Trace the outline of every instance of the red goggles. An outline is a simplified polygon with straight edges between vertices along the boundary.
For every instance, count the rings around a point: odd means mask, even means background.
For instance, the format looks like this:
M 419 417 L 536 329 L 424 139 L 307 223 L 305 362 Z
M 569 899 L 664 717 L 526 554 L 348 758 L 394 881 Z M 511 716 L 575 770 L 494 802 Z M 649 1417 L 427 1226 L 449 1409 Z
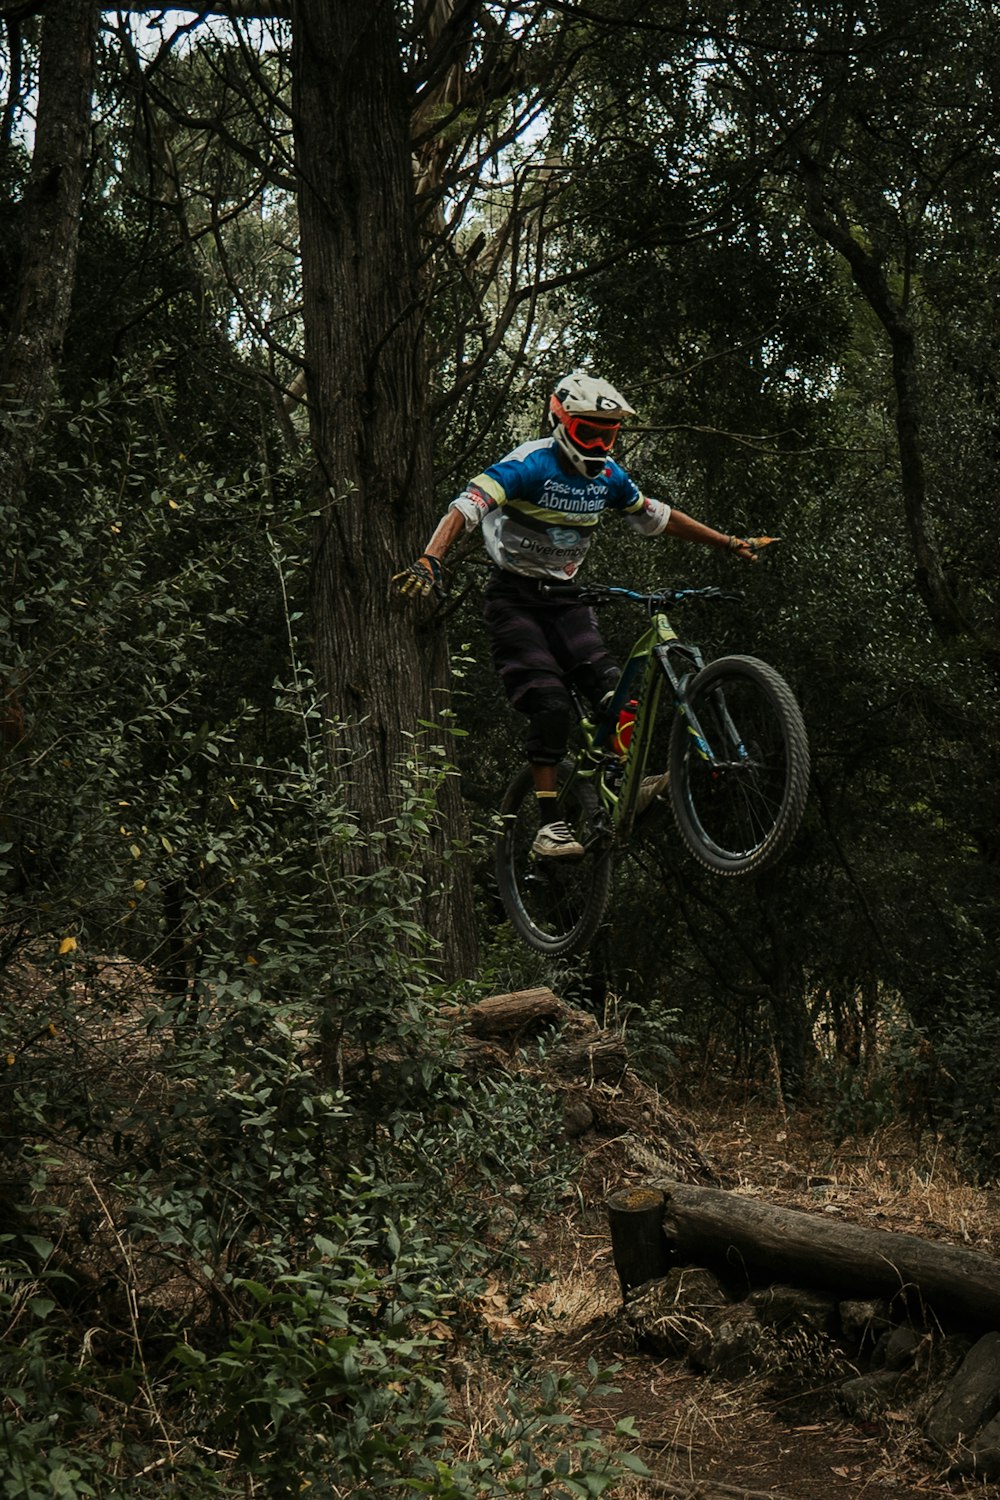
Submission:
M 566 412 L 559 402 L 553 401 L 553 411 L 564 428 L 575 447 L 584 452 L 609 453 L 613 447 L 621 426 L 620 421 L 599 420 L 589 416 L 575 416 Z

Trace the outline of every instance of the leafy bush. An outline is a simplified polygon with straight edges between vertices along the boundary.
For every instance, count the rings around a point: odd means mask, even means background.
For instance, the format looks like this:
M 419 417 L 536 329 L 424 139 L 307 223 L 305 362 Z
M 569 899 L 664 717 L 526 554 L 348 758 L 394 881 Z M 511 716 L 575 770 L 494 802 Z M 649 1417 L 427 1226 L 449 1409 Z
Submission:
M 996 1182 L 1000 1176 L 1000 1116 L 997 1102 L 1000 1097 L 1000 1020 L 994 995 L 974 990 L 963 995 L 961 1003 L 949 1006 L 935 1031 L 933 1045 L 925 1037 L 911 1091 L 924 1121 L 933 1129 L 940 1129 L 955 1144 L 971 1175 L 985 1182 Z
M 108 1010 L 94 1004 L 70 1043 L 60 1026 L 37 1053 L 28 1091 L 7 1098 L 8 1148 L 18 1145 L 24 1199 L 17 1207 L 0 1337 L 0 1386 L 6 1394 L 7 1495 L 141 1495 L 191 1484 L 199 1494 L 236 1495 L 251 1478 L 273 1495 L 298 1493 L 302 1485 L 453 1496 L 522 1493 L 596 1494 L 621 1468 L 561 1410 L 572 1391 L 524 1374 L 516 1379 L 480 1455 L 456 1454 L 448 1372 L 456 1351 L 499 1359 L 478 1310 L 492 1270 L 514 1271 L 526 1222 L 554 1203 L 566 1179 L 557 1149 L 555 1106 L 516 1078 L 483 1084 L 458 1069 L 439 1019 L 437 995 L 410 998 L 386 1069 L 394 1099 L 345 1057 L 345 1088 L 326 1085 L 313 998 L 274 1001 L 221 988 L 196 1021 L 166 1026 L 151 992 L 120 997 L 132 1033 L 147 1023 L 127 1069 L 103 1071 L 110 1027 Z M 90 1077 L 89 1104 L 64 1085 L 70 1051 Z
M 295 513 L 247 473 L 225 481 L 147 442 L 122 463 L 104 429 L 123 435 L 148 392 L 103 392 L 75 422 L 79 467 L 54 458 L 25 507 L 0 509 L 0 523 L 23 585 L 1 622 L 8 643 L 2 669 L 24 698 L 29 734 L 3 763 L 6 1023 L 0 1105 L 4 1160 L 0 1197 L 10 1225 L 0 1297 L 1 1495 L 7 1500 L 47 1496 L 242 1495 L 252 1483 L 270 1495 L 341 1490 L 458 1497 L 508 1493 L 597 1494 L 621 1467 L 561 1410 L 570 1390 L 520 1374 L 476 1456 L 454 1440 L 447 1371 L 456 1346 L 498 1359 L 479 1309 L 488 1274 L 517 1266 L 525 1222 L 555 1204 L 567 1178 L 555 1103 L 515 1077 L 483 1081 L 464 1073 L 442 1013 L 454 999 L 434 982 L 434 946 L 416 919 L 423 892 L 412 831 L 434 824 L 436 788 L 448 769 L 434 746 L 415 739 L 394 811 L 377 830 L 360 829 L 345 781 L 330 777 L 339 730 L 321 714 L 294 601 L 300 585 Z

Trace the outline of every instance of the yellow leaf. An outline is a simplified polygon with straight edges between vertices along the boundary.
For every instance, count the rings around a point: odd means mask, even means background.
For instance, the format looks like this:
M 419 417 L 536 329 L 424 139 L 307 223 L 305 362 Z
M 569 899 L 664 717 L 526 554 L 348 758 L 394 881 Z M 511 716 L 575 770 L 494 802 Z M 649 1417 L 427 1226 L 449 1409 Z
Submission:
M 136 891 L 140 892 L 144 890 L 146 886 L 145 880 L 137 879 L 133 883 L 133 887 Z
M 48 1028 L 49 1033 L 53 1038 L 57 1036 L 57 1029 L 54 1023 L 49 1023 Z
M 6 1064 L 9 1066 L 13 1066 L 15 1062 L 15 1055 L 12 1053 L 6 1053 Z
M 171 499 L 167 502 L 170 509 L 178 510 L 179 506 L 177 502 Z
M 166 835 L 161 835 L 161 843 L 165 851 L 169 854 L 174 854 L 174 848 Z
M 233 798 L 231 794 L 227 794 L 229 802 L 234 810 L 239 810 L 239 805 L 235 799 Z
M 130 847 L 130 851 L 134 859 L 138 859 L 141 857 L 142 851 L 138 845 L 133 843 Z
M 76 939 L 71 936 L 67 936 L 61 942 L 58 951 L 60 956 L 76 951 L 78 945 Z

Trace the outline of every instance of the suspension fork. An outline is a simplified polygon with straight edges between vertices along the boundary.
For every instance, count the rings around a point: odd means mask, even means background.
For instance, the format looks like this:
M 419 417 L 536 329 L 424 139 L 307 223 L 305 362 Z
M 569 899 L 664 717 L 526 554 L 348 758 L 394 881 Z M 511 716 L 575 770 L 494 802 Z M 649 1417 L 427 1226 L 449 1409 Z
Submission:
M 667 648 L 662 658 L 664 670 L 673 687 L 676 709 L 685 719 L 687 731 L 699 756 L 712 767 L 732 763 L 727 760 L 720 760 L 689 702 L 687 692 L 688 683 L 704 665 L 703 657 L 696 647 Z M 720 685 L 710 695 L 718 716 L 718 723 L 724 732 L 725 743 L 732 747 L 737 759 L 743 761 L 747 758 L 741 734 L 730 715 L 723 691 Z

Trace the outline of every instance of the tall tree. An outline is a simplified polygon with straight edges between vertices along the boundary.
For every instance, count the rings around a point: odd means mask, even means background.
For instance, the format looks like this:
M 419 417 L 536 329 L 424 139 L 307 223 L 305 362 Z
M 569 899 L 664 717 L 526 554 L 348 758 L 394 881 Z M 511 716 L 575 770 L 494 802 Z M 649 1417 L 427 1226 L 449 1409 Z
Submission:
M 298 178 L 308 405 L 318 479 L 314 596 L 317 659 L 329 712 L 346 725 L 342 741 L 355 804 L 364 820 L 374 826 L 396 803 L 424 752 L 421 722 L 448 723 L 446 642 L 442 631 L 401 613 L 390 595 L 389 578 L 422 546 L 434 516 L 432 445 L 423 344 L 420 261 L 410 129 L 412 99 L 404 74 L 395 6 L 352 0 L 331 7 L 322 0 L 297 0 L 293 10 L 293 108 Z M 476 945 L 470 882 L 448 879 L 448 865 L 428 859 L 427 918 L 444 943 L 449 969 L 467 971 Z M 450 776 L 443 785 L 443 812 L 450 832 L 460 826 L 458 783 Z
M 47 418 L 56 389 L 59 360 L 71 307 L 90 120 L 90 103 L 94 69 L 94 46 L 99 7 L 96 0 L 70 0 L 47 11 L 43 17 L 38 83 L 38 97 L 29 187 L 20 208 L 21 238 L 19 265 L 9 305 L 0 362 L 0 406 L 15 417 L 0 428 L 0 487 L 15 495 L 22 489 L 39 434 Z M 0 149 L 12 149 L 8 133 Z
M 929 486 L 921 386 L 920 281 L 938 235 L 959 201 L 964 206 L 977 178 L 982 186 L 991 178 L 996 153 L 997 21 L 993 8 L 955 0 L 945 4 L 898 5 L 897 0 L 873 0 L 863 5 L 771 5 L 765 1 L 750 11 L 708 21 L 723 66 L 714 82 L 717 99 L 739 128 L 737 137 L 749 170 L 777 171 L 797 185 L 805 216 L 816 234 L 842 258 L 855 284 L 882 329 L 889 355 L 902 511 L 916 586 L 935 631 L 945 639 L 968 633 L 972 627 L 951 584 L 937 501 Z

